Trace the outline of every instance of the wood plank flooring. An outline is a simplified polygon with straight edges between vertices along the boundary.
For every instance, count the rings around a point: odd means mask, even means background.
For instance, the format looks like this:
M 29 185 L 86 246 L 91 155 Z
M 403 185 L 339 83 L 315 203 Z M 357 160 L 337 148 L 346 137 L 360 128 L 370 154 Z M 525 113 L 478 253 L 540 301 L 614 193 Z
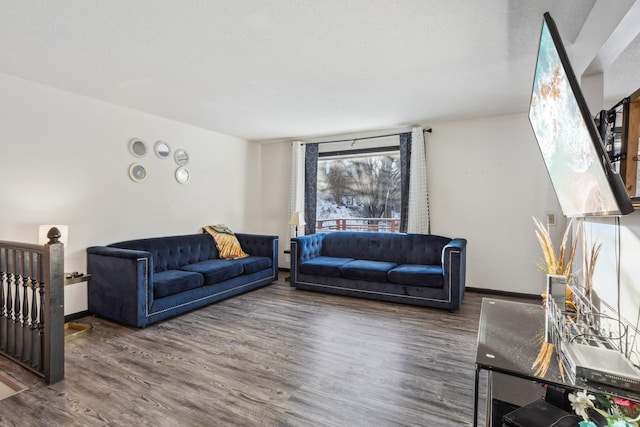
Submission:
M 23 382 L 30 389 L 0 402 L 0 426 L 471 426 L 472 415 L 475 347 L 482 294 L 467 293 L 461 310 L 453 314 L 446 311 L 295 290 L 282 277 L 274 284 L 142 329 L 129 328 L 90 316 L 77 321 L 94 326 L 93 331 L 66 341 L 65 381 L 50 386 L 4 358 L 0 358 L 0 370 Z

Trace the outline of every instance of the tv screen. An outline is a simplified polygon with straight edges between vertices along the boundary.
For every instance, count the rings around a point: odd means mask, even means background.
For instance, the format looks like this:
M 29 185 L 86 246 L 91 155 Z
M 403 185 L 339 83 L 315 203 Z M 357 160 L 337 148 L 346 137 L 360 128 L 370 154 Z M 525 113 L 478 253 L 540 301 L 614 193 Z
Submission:
M 556 26 L 549 13 L 545 13 L 543 21 L 529 113 L 529 119 L 564 215 L 571 217 L 576 216 L 601 215 L 624 215 L 633 211 L 632 204 L 619 175 L 614 172 L 569 61 Z

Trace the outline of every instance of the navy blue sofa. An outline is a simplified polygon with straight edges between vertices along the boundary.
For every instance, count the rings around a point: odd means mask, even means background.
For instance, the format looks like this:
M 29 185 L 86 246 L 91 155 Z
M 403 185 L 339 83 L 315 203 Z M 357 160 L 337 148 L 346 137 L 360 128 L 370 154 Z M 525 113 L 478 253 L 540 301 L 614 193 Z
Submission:
M 217 248 L 211 234 L 199 234 L 140 239 L 116 243 L 106 246 L 96 246 L 87 248 L 87 269 L 92 281 L 88 287 L 88 308 L 93 314 L 128 325 L 139 327 L 266 285 L 277 279 L 278 258 L 278 236 L 271 236 L 235 233 L 243 250 L 251 256 L 246 258 L 228 261 L 219 259 Z
M 454 239 L 433 235 L 382 233 L 372 232 L 333 232 L 308 235 L 291 239 L 291 286 L 296 288 L 403 303 L 447 309 L 453 312 L 459 309 L 464 295 L 466 262 L 466 240 L 459 238 Z

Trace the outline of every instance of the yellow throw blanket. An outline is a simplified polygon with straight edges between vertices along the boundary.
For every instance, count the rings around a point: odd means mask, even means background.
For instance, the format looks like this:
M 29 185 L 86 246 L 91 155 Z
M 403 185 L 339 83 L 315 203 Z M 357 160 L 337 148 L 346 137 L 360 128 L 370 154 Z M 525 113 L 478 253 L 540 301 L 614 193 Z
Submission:
M 203 226 L 203 230 L 211 235 L 214 240 L 219 252 L 220 259 L 227 260 L 240 259 L 250 256 L 243 251 L 237 238 L 233 232 L 223 224 L 215 224 L 217 225 Z

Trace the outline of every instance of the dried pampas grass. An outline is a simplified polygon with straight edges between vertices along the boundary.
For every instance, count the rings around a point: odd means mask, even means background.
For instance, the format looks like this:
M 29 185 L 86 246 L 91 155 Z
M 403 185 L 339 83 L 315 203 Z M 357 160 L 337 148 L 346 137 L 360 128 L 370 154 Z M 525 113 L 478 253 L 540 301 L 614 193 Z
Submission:
M 548 370 L 552 357 L 554 350 L 554 345 L 551 343 L 543 342 L 540 350 L 533 364 L 531 369 L 534 370 L 533 375 L 543 378 Z
M 553 243 L 547 228 L 541 221 L 534 217 L 533 219 L 536 226 L 535 234 L 540 244 L 544 258 L 543 262 L 538 264 L 541 269 L 547 274 L 562 275 L 570 279 L 572 275 L 572 267 L 577 245 L 578 239 L 574 239 L 569 252 L 567 252 L 567 247 L 573 219 L 568 222 L 560 247 L 559 253 L 556 253 Z M 578 231 L 582 224 L 579 222 Z
M 571 228 L 574 220 L 570 220 L 566 227 L 560 247 L 558 252 L 555 250 L 552 239 L 546 226 L 539 219 L 533 218 L 536 228 L 535 233 L 542 250 L 543 256 L 543 261 L 538 264 L 542 271 L 550 275 L 558 275 L 565 276 L 569 282 L 573 274 L 572 270 L 578 239 L 574 238 L 570 248 L 568 247 Z M 555 349 L 553 344 L 545 341 L 542 344 L 539 352 L 532 366 L 533 375 L 544 378 L 550 366 L 553 354 Z M 568 308 L 576 308 L 572 298 L 572 294 L 571 290 L 567 285 L 565 303 Z M 542 296 L 544 306 L 548 297 L 546 291 Z M 583 223 L 578 223 L 578 232 Z M 561 375 L 564 376 L 562 370 L 561 366 Z
M 584 257 L 583 282 L 587 297 L 591 300 L 592 296 L 593 282 L 593 277 L 595 266 L 602 244 L 594 242 L 590 250 L 591 251 L 585 251 Z

